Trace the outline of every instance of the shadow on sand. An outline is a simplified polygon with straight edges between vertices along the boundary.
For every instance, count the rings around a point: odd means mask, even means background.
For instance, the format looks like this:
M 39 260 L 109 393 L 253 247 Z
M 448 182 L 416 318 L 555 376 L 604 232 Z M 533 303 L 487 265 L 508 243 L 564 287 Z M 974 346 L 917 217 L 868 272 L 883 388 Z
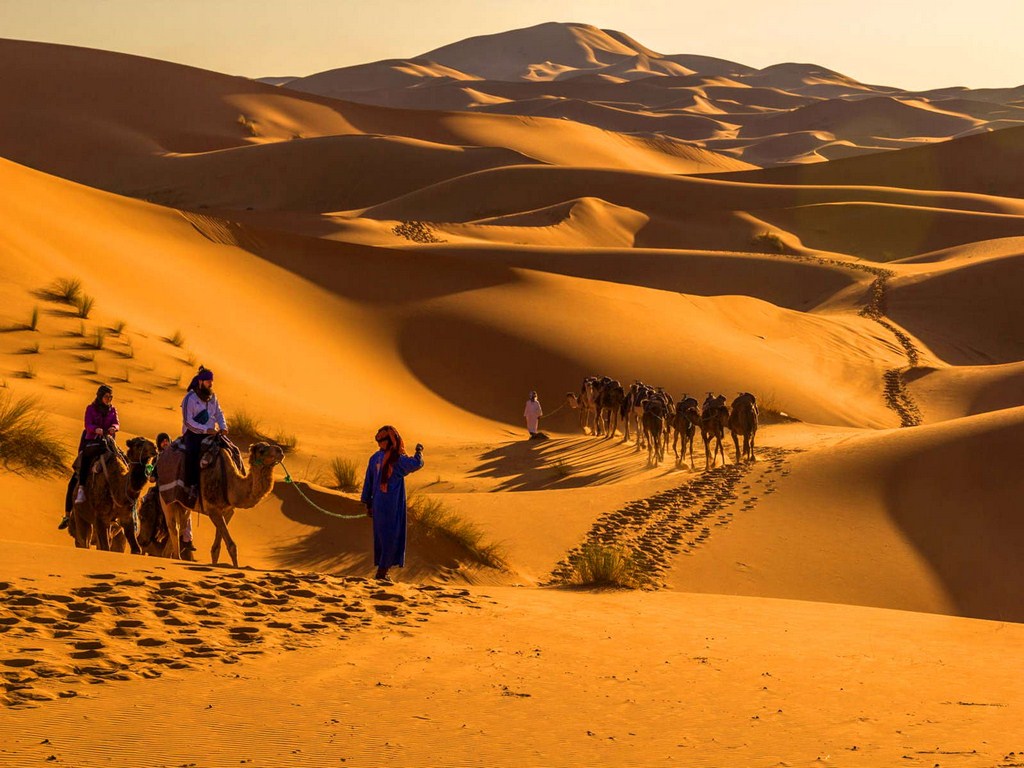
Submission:
M 646 451 L 636 452 L 634 443 L 623 444 L 621 436 L 609 439 L 587 436 L 516 441 L 503 444 L 481 455 L 481 464 L 472 474 L 477 477 L 496 478 L 502 481 L 495 491 L 526 491 L 584 487 L 619 482 L 648 471 Z M 675 473 L 674 459 L 670 458 L 659 467 L 661 474 Z
M 280 501 L 282 513 L 288 520 L 311 529 L 308 533 L 282 542 L 271 548 L 272 555 L 278 567 L 343 575 L 370 576 L 374 570 L 372 521 L 368 518 L 344 519 L 330 516 L 312 507 L 295 488 L 279 482 L 271 494 Z M 398 580 L 419 582 L 435 580 L 447 571 L 458 569 L 460 562 L 468 559 L 452 542 L 424 534 L 410 521 L 405 568 L 394 570 L 393 575 Z M 313 503 L 338 515 L 362 515 L 366 510 L 359 501 L 337 493 L 301 482 L 296 484 Z

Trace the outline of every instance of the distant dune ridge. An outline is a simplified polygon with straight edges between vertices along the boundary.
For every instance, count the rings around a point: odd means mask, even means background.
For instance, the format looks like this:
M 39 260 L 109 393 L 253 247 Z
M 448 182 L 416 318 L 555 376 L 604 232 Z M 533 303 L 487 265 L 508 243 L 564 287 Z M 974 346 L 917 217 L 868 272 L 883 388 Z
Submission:
M 563 117 L 602 128 L 633 133 L 650 131 L 681 138 L 762 166 L 814 162 L 932 142 L 954 136 L 1024 124 L 1024 87 L 1013 89 L 947 88 L 921 93 L 890 86 L 863 84 L 848 76 L 814 64 L 782 63 L 759 69 L 707 56 L 658 54 L 623 33 L 587 25 L 549 22 L 528 28 L 471 38 L 423 53 L 416 58 L 357 65 L 287 80 L 288 89 L 370 104 L 419 109 L 449 109 Z M 757 138 L 802 132 L 823 131 L 823 140 L 816 146 L 766 145 Z M 588 102 L 586 111 L 573 106 L 576 101 Z M 492 103 L 481 95 L 501 100 Z
M 1018 297 L 1024 273 L 1024 88 L 915 91 L 863 84 L 816 64 L 782 64 L 761 69 L 701 55 L 660 55 L 620 32 L 553 23 L 457 42 L 417 56 L 259 82 L 136 56 L 4 39 L 0 46 L 0 221 L 0 404 L 23 397 L 69 448 L 78 439 L 83 409 L 101 382 L 114 386 L 125 437 L 178 431 L 183 388 L 200 363 L 212 368 L 229 423 L 242 410 L 291 450 L 271 496 L 230 522 L 246 571 L 76 550 L 57 527 L 66 481 L 0 468 L 0 670 L 3 702 L 16 715 L 0 725 L 0 754 L 90 764 L 117 754 L 134 765 L 202 763 L 191 744 L 155 744 L 154 706 L 187 724 L 261 717 L 266 740 L 239 726 L 204 742 L 204 760 L 283 764 L 315 749 L 332 763 L 434 765 L 439 733 L 466 763 L 607 763 L 638 764 L 660 756 L 687 764 L 826 763 L 837 756 L 871 765 L 966 755 L 990 765 L 1018 763 L 1022 693 L 1004 671 L 1022 644 L 1019 444 L 1024 431 L 1024 311 Z M 726 466 L 707 470 L 698 434 L 695 460 L 654 462 L 640 445 L 583 434 L 570 398 L 590 374 L 663 387 L 674 398 L 753 393 L 762 407 L 755 463 L 739 463 L 727 432 Z M 360 582 L 371 567 L 369 520 L 332 470 L 350 460 L 359 483 L 381 423 L 426 446 L 426 468 L 407 479 L 417 503 L 497 548 L 507 569 L 486 566 L 461 539 L 413 515 L 409 560 L 396 586 Z M 603 542 L 660 594 L 525 589 L 559 582 L 586 543 Z M 143 718 L 139 740 L 91 752 L 104 727 Z M 525 440 L 523 404 L 530 389 L 541 393 L 544 440 Z M 195 528 L 199 561 L 207 562 L 214 532 L 205 518 Z M 228 698 L 210 679 L 238 661 Z M 643 729 L 686 710 L 679 729 Z M 79 305 L 59 292 L 78 280 Z M 324 717 L 308 717 L 311 695 Z

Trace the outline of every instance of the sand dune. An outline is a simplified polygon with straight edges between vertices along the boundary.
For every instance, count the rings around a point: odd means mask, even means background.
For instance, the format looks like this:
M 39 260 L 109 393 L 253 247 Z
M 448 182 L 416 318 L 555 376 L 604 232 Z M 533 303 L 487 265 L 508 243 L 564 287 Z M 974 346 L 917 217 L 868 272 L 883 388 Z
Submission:
M 1021 101 L 1020 89 L 978 89 L 950 88 L 921 92 L 865 83 L 817 64 L 781 63 L 760 69 L 711 57 L 686 54 L 665 55 L 652 51 L 625 34 L 581 24 L 547 24 L 468 39 L 423 54 L 418 59 L 380 62 L 353 69 L 334 70 L 289 82 L 287 87 L 365 103 L 415 109 L 489 110 L 493 103 L 467 95 L 463 77 L 475 77 L 474 90 L 501 96 L 502 114 L 534 115 L 547 97 L 588 102 L 629 112 L 629 116 L 594 109 L 563 115 L 601 129 L 632 132 L 653 130 L 719 149 L 723 140 L 731 141 L 737 158 L 760 137 L 795 132 L 829 131 L 841 140 L 826 152 L 811 148 L 798 155 L 770 152 L 771 145 L 762 146 L 757 158 L 765 165 L 808 164 L 834 159 L 1019 126 L 1023 117 L 1015 101 Z M 730 115 L 727 128 L 692 121 L 685 134 L 673 133 L 672 123 L 682 117 Z M 457 74 L 438 77 L 434 61 Z M 650 128 L 660 120 L 663 128 Z
M 1024 209 L 1015 175 L 1019 128 L 946 139 L 1015 122 L 1017 89 L 910 92 L 865 84 L 813 64 L 754 68 L 706 56 L 661 56 L 621 33 L 577 24 L 550 24 L 451 44 L 419 59 L 389 60 L 300 78 L 353 102 L 136 57 L 34 43 L 0 41 L 0 98 L 0 403 L 31 395 L 44 422 L 70 446 L 98 383 L 114 385 L 125 437 L 177 431 L 183 386 L 200 362 L 213 368 L 230 424 L 244 411 L 275 441 L 294 444 L 268 498 L 232 518 L 242 569 L 207 566 L 214 527 L 201 516 L 196 529 L 199 565 L 77 549 L 57 527 L 67 477 L 41 476 L 0 462 L 0 671 L 4 704 L 0 755 L 16 764 L 436 764 L 441 739 L 447 763 L 763 764 L 1018 763 L 1021 692 L 1004 670 L 1021 645 L 1020 481 L 1012 463 L 1024 429 L 1020 288 Z M 762 409 L 755 463 L 740 462 L 727 434 L 727 465 L 706 469 L 701 457 L 652 463 L 640 444 L 585 434 L 564 395 L 592 373 L 662 386 L 673 396 L 755 392 Z M 456 515 L 443 525 L 412 517 L 408 562 L 392 585 L 371 584 L 371 531 L 357 494 L 376 427 L 386 422 L 426 447 L 426 467 L 407 481 L 420 503 Z M 557 589 L 590 544 L 620 552 L 642 590 Z M 78 278 L 95 304 L 84 314 L 46 291 L 56 278 Z M 541 392 L 543 439 L 525 440 L 521 404 L 531 388 Z M 506 569 L 482 566 L 466 536 L 500 546 Z M 332 458 L 355 465 L 357 492 L 333 490 Z M 408 109 L 412 105 L 451 104 L 464 112 Z M 189 735 L 167 740 L 166 721 Z M 795 168 L 749 170 L 784 160 Z
M 1024 132 L 1017 127 L 1001 131 L 966 137 L 943 143 L 902 150 L 898 153 L 860 157 L 798 168 L 781 168 L 737 175 L 729 178 L 741 181 L 787 184 L 849 184 L 939 190 L 955 190 L 1013 197 L 1020 197 L 1023 188 L 1013 168 L 1024 150 Z

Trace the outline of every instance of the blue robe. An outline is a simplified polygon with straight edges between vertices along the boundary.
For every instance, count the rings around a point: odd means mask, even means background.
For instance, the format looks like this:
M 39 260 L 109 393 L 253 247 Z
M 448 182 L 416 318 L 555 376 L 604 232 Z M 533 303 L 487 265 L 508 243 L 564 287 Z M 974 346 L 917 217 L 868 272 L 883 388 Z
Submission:
M 362 493 L 362 503 L 371 506 L 374 538 L 374 564 L 379 568 L 389 568 L 393 566 L 404 566 L 406 545 L 406 530 L 407 526 L 405 476 L 422 468 L 424 464 L 422 455 L 411 456 L 399 456 L 387 485 L 387 492 L 380 490 L 380 475 L 384 451 L 377 451 L 370 459 L 366 472 Z

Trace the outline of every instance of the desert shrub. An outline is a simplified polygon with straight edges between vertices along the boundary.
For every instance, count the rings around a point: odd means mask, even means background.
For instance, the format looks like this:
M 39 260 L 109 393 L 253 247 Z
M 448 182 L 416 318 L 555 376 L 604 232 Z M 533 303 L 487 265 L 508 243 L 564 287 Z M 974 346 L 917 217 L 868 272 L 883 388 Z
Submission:
M 10 392 L 2 392 L 0 396 L 0 463 L 6 470 L 44 476 L 60 474 L 65 470 L 69 453 L 61 442 L 57 440 L 44 420 L 43 412 L 37 400 L 29 397 L 15 399 Z
M 36 331 L 38 328 L 38 324 L 40 311 L 38 305 L 33 307 L 28 324 L 26 326 L 26 330 Z
M 485 566 L 505 571 L 508 567 L 506 555 L 498 544 L 485 542 L 484 533 L 477 525 L 461 517 L 452 511 L 440 500 L 412 493 L 407 500 L 407 510 L 410 521 L 427 536 L 442 536 L 460 547 L 478 563 Z
M 329 468 L 333 488 L 348 492 L 355 492 L 359 487 L 359 469 L 355 462 L 346 458 L 334 457 L 330 463 Z
M 781 423 L 794 421 L 798 420 L 783 411 L 781 406 L 774 392 L 769 392 L 756 395 L 756 402 L 758 410 L 758 421 L 763 424 Z
M 176 347 L 182 347 L 185 342 L 185 339 L 180 330 L 176 330 L 172 336 L 166 338 L 165 340 L 169 343 Z
M 113 334 L 118 335 L 122 334 L 127 326 L 127 322 L 123 320 L 117 320 L 114 324 L 110 329 Z
M 571 573 L 566 579 L 568 583 L 580 586 L 636 588 L 640 583 L 635 562 L 629 553 L 620 548 L 595 542 L 589 542 L 570 558 Z
M 295 435 L 278 431 L 271 436 L 263 438 L 266 440 L 279 446 L 286 454 L 294 452 L 297 448 L 298 440 Z
M 784 253 L 786 246 L 782 239 L 777 233 L 766 231 L 754 237 L 753 243 L 763 251 L 771 253 Z
M 82 281 L 78 278 L 58 278 L 54 283 L 43 291 L 46 297 L 52 300 L 74 305 L 79 298 L 82 290 Z
M 105 345 L 107 333 L 105 328 L 98 326 L 94 330 L 94 332 L 86 342 L 88 347 L 97 350 L 103 349 Z
M 76 315 L 81 318 L 87 319 L 93 309 L 95 298 L 86 294 L 81 294 L 72 302 L 76 310 Z

